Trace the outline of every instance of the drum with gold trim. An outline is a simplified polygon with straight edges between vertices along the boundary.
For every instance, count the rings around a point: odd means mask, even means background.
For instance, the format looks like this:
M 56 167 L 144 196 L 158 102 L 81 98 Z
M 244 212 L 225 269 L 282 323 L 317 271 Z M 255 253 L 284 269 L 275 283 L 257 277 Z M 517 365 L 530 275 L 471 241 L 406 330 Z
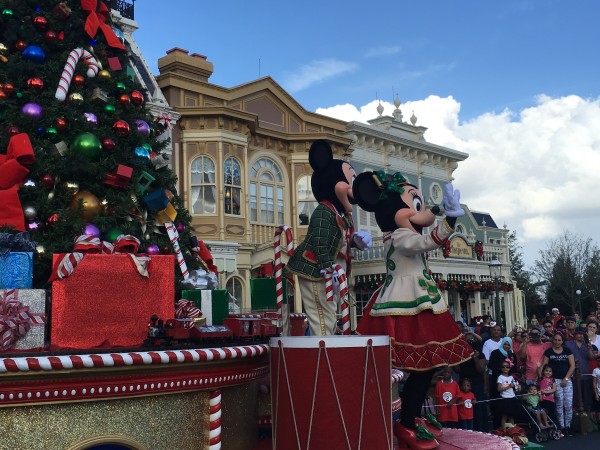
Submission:
M 273 450 L 299 450 L 346 449 L 351 450 L 392 449 L 392 439 L 391 358 L 389 336 L 313 336 L 307 337 L 284 337 L 272 338 L 270 342 L 272 414 L 273 422 Z

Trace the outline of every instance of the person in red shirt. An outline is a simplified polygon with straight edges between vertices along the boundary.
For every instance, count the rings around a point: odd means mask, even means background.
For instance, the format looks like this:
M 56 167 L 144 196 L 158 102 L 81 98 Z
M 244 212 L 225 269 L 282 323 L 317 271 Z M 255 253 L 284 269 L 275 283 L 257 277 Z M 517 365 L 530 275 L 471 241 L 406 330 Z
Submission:
M 435 394 L 438 406 L 438 414 L 437 419 L 445 428 L 457 428 L 458 424 L 458 418 L 457 403 L 460 393 L 459 385 L 452 379 L 452 369 L 449 367 L 445 367 L 442 371 L 442 378 L 436 383 Z
M 468 378 L 464 378 L 460 386 L 461 390 L 459 396 L 459 400 L 457 404 L 458 420 L 459 418 L 458 424 L 459 428 L 467 430 L 473 430 L 474 406 L 476 402 L 476 398 L 471 390 L 471 382 Z

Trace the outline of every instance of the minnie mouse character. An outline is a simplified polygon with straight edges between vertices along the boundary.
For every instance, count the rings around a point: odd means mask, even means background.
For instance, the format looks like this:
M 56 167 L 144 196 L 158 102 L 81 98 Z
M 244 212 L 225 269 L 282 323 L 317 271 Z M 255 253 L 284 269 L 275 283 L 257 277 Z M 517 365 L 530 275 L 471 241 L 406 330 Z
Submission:
M 331 335 L 335 333 L 337 307 L 336 303 L 326 300 L 324 275 L 333 264 L 339 264 L 349 278 L 350 274 L 351 246 L 361 250 L 372 247 L 372 239 L 368 232 L 354 232 L 354 226 L 351 214 L 354 201 L 352 186 L 356 174 L 352 166 L 347 162 L 333 158 L 331 146 L 325 140 L 317 140 L 311 146 L 309 153 L 309 162 L 314 171 L 311 180 L 312 191 L 315 198 L 319 203 L 311 215 L 306 238 L 295 250 L 286 267 L 287 274 L 298 274 L 301 298 L 308 318 L 311 335 Z
M 392 365 L 410 373 L 403 390 L 401 420 L 394 425 L 394 432 L 399 441 L 412 449 L 422 450 L 435 448 L 439 445 L 435 437 L 441 435 L 441 427 L 432 416 L 426 420 L 418 417 L 436 367 L 457 365 L 471 358 L 472 350 L 449 311 L 447 305 L 430 273 L 425 253 L 443 246 L 452 233 L 457 218 L 465 214 L 460 205 L 460 192 L 454 191 L 451 184 L 445 185 L 443 204 L 446 218 L 427 235 L 422 235 L 422 230 L 435 222 L 435 216 L 441 211 L 437 205 L 427 210 L 422 194 L 416 186 L 410 184 L 400 172 L 392 175 L 379 171 L 361 173 L 354 182 L 353 190 L 357 204 L 366 211 L 375 213 L 377 223 L 383 233 L 386 273 L 384 283 L 373 295 L 356 330 L 363 335 L 390 335 L 392 348 Z

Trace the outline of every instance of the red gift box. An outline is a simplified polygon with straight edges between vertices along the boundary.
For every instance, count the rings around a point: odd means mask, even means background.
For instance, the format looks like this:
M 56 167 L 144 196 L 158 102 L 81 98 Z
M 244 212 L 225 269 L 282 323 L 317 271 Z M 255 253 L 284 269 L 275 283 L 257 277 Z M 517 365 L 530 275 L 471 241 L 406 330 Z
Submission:
M 139 347 L 147 336 L 149 319 L 154 314 L 165 320 L 174 317 L 174 271 L 175 263 L 173 255 L 157 255 L 152 257 L 148 266 L 149 278 L 144 277 L 139 274 L 129 254 L 87 254 L 68 277 L 52 282 L 51 323 L 51 348 L 87 349 L 97 347 Z M 64 256 L 54 254 L 54 264 Z

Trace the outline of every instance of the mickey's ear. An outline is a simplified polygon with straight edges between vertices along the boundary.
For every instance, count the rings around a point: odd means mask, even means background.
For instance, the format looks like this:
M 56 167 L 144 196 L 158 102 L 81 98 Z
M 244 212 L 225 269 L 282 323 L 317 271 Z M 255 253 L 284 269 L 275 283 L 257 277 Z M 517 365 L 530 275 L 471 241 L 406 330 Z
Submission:
M 317 171 L 324 170 L 330 164 L 333 159 L 333 153 L 331 147 L 327 141 L 323 140 L 316 140 L 311 146 L 309 152 L 309 162 L 313 170 Z
M 367 171 L 357 176 L 353 184 L 352 190 L 355 201 L 362 209 L 368 212 L 374 212 L 378 207 L 381 192 L 373 177 L 373 172 Z

